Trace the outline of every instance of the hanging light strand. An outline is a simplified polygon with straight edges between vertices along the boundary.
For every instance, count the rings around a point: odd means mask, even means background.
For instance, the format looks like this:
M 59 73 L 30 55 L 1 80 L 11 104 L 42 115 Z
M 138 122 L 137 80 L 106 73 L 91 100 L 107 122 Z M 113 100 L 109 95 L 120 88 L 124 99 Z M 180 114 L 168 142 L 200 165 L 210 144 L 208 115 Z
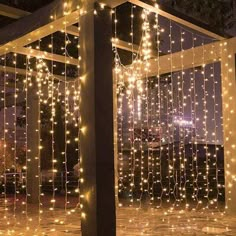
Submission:
M 14 211 L 14 218 L 16 221 L 16 212 L 17 194 L 17 158 L 18 160 L 17 155 L 17 98 L 18 94 L 17 89 L 17 74 L 16 70 L 17 62 L 17 54 L 14 54 L 14 62 L 13 60 L 14 66 L 14 207 L 13 205 Z
M 3 132 L 3 180 L 4 186 L 3 190 L 4 200 L 4 219 L 6 220 L 6 224 L 8 220 L 7 214 L 8 212 L 8 208 L 7 191 L 7 167 L 6 163 L 7 159 L 7 152 L 6 154 L 7 148 L 7 139 L 6 135 L 8 130 L 7 129 L 7 105 L 6 101 L 7 87 L 7 73 L 6 69 L 7 63 L 7 55 L 5 52 L 4 57 L 4 74 L 3 95 L 4 102 L 3 121 L 3 127 L 4 125 Z

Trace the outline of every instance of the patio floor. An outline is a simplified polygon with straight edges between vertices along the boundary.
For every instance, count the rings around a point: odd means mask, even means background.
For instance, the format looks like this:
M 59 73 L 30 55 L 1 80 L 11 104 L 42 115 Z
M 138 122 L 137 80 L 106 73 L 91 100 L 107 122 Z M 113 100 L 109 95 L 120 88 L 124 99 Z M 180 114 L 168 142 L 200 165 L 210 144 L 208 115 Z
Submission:
M 154 209 L 142 210 L 133 208 L 124 207 L 117 209 L 117 236 L 133 236 L 140 235 L 157 236 L 161 235 L 165 236 L 174 235 L 198 236 L 207 235 L 221 235 L 236 236 L 236 217 L 231 217 L 218 212 L 213 213 L 209 212 L 204 213 L 191 211 L 175 211 L 165 214 L 163 210 Z M 41 217 L 41 221 L 39 221 L 38 206 L 28 204 L 27 209 L 27 214 L 24 212 L 25 206 L 24 204 L 22 208 L 18 206 L 14 212 L 13 205 L 10 199 L 7 214 L 4 208 L 4 199 L 1 199 L 0 208 L 1 219 L 0 222 L 0 235 L 27 235 L 31 236 L 35 235 L 62 236 L 81 235 L 80 220 L 80 211 L 73 206 L 73 199 L 71 202 L 71 206 L 67 210 L 67 215 L 62 203 L 60 207 L 56 207 L 54 211 L 50 211 L 48 206 L 41 207 L 42 212 Z

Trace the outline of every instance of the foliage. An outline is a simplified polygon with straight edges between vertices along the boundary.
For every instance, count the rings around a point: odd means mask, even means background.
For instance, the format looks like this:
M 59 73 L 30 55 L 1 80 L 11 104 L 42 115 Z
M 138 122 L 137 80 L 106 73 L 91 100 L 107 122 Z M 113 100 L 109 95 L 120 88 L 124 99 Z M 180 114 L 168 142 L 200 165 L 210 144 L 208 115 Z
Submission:
M 18 169 L 16 170 L 22 169 L 23 165 L 25 165 L 25 151 L 24 147 L 17 147 L 16 154 L 17 152 L 16 162 L 14 159 L 14 147 L 13 143 L 7 142 L 6 143 L 5 159 L 4 156 L 4 144 L 2 140 L 0 143 L 0 174 L 3 174 L 6 168 L 7 171 L 9 171 L 13 169 Z M 5 164 L 4 162 L 5 160 Z

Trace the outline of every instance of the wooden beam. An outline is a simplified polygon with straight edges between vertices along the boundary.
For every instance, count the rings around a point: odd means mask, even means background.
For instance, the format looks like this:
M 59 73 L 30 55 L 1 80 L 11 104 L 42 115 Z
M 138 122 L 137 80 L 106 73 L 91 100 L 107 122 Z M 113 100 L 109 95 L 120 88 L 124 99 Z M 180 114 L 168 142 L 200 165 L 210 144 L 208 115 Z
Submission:
M 114 174 L 113 123 L 113 92 L 112 69 L 112 45 L 111 41 L 112 33 L 112 24 L 111 9 L 102 9 L 93 7 L 95 0 L 90 1 L 86 1 L 90 8 L 86 8 L 88 13 L 81 17 L 80 21 L 81 31 L 81 36 L 80 40 L 82 61 L 81 66 L 82 77 L 81 82 L 81 101 L 80 105 L 81 123 L 81 128 L 80 142 L 81 146 L 80 155 L 81 153 L 80 165 L 83 170 L 80 177 L 85 181 L 81 182 L 81 204 L 83 204 L 81 222 L 81 230 L 83 236 L 116 236 L 116 223 Z M 98 15 L 93 15 L 96 8 Z
M 128 42 L 118 39 L 112 38 L 112 43 L 113 47 L 116 47 L 120 49 L 132 52 L 139 54 L 140 53 L 139 46 L 140 45 L 133 44 L 133 48 L 132 45 L 130 42 Z M 79 37 L 79 32 L 77 27 L 75 26 L 69 26 L 68 28 L 67 26 L 66 32 L 69 34 Z
M 121 5 L 126 2 L 128 1 L 126 0 L 100 0 L 99 3 L 104 4 L 110 7 L 111 8 L 115 8 L 120 5 Z
M 6 67 L 0 65 L 0 71 L 4 71 L 8 73 L 15 73 L 15 72 L 20 75 L 24 75 L 24 76 L 26 75 L 26 71 L 25 69 L 10 67 L 6 66 Z M 55 79 L 59 81 L 63 81 L 64 83 L 65 79 L 65 76 L 57 75 L 55 74 L 53 75 Z M 35 77 L 37 74 L 37 72 L 35 71 L 30 72 L 33 74 L 31 75 Z M 67 78 L 68 81 L 73 80 L 74 80 L 74 78 L 68 77 Z
M 131 52 L 142 55 L 142 50 L 140 50 L 140 46 L 136 44 L 133 44 L 133 45 L 129 42 L 127 42 L 123 40 L 112 38 L 112 46 L 123 50 Z M 149 53 L 151 54 L 151 58 L 156 57 L 158 54 L 158 52 L 154 50 Z
M 78 27 L 77 27 L 73 25 L 69 26 L 66 28 L 66 33 L 69 34 L 79 37 L 79 32 Z
M 235 67 L 236 63 L 235 59 L 236 47 L 236 36 L 233 41 L 230 41 L 226 44 L 221 47 L 222 57 L 221 63 L 222 83 L 223 117 L 224 144 L 224 162 L 225 184 L 225 209 L 227 214 L 231 215 L 236 216 L 236 188 L 235 184 L 236 176 L 236 150 L 235 146 L 236 142 L 236 83 L 236 69 Z
M 0 15 L 15 19 L 19 19 L 26 16 L 30 15 L 32 13 L 16 8 L 12 7 L 2 4 L 0 4 Z M 66 30 L 67 33 L 75 36 L 79 36 L 78 28 L 76 26 L 70 25 L 72 26 L 68 26 Z
M 131 52 L 140 53 L 139 46 L 134 44 L 132 48 L 132 46 L 131 43 L 121 40 L 115 41 L 117 40 L 112 39 L 113 45 L 114 46 L 123 50 L 129 51 Z M 79 34 L 78 27 L 72 25 L 67 27 L 66 32 L 69 34 L 79 37 Z M 20 11 L 17 16 L 17 10 L 16 13 L 17 19 L 30 14 L 31 13 L 22 11 L 23 13 L 19 13 L 22 12 Z M 18 52 L 25 55 L 26 50 L 21 47 L 16 49 L 15 48 L 14 52 Z M 122 2 L 126 2 L 123 0 L 121 1 L 112 1 L 112 6 L 114 7 L 121 4 Z M 55 58 L 58 58 L 57 55 L 51 55 Z M 61 62 L 61 58 L 60 57 L 58 61 Z M 15 9 L 11 9 L 13 13 L 14 10 Z M 32 56 L 35 53 L 31 53 Z M 52 57 L 49 55 L 48 55 L 48 57 Z M 48 60 L 52 60 L 49 58 L 48 58 Z M 155 53 L 152 55 L 156 55 Z M 10 12 L 10 10 L 7 11 Z M 69 63 L 72 64 L 74 63 Z M 62 29 L 64 29 L 63 27 Z M 38 52 L 37 53 L 38 55 Z
M 78 59 L 67 57 L 61 55 L 49 53 L 50 52 L 42 51 L 38 50 L 24 47 L 18 47 L 14 49 L 13 52 L 24 55 L 33 57 L 42 58 L 47 60 L 54 61 L 62 63 L 70 64 L 73 65 L 78 66 Z
M 6 107 L 13 107 L 15 104 L 15 93 L 9 93 L 11 94 L 7 94 L 6 99 Z M 22 91 L 17 93 L 17 98 L 16 105 L 19 106 L 24 102 L 25 102 L 26 96 L 25 98 L 26 94 Z M 65 86 L 65 83 L 61 83 L 61 86 L 59 86 L 58 91 L 61 95 L 64 95 L 65 91 L 64 84 Z M 22 90 L 24 88 L 25 84 L 23 83 L 17 83 L 17 88 Z M 69 90 L 73 90 L 72 85 L 73 87 L 73 83 L 70 83 L 68 80 L 67 87 Z M 10 85 L 6 85 L 8 89 L 9 88 L 15 89 L 14 88 L 15 85 L 11 83 Z M 48 90 L 47 86 L 43 85 L 42 89 L 43 89 L 46 94 Z M 3 102 L 0 102 L 0 110 L 4 108 Z M 0 84 L 0 88 L 3 88 L 3 84 Z M 76 82 L 75 79 L 74 82 Z
M 158 58 L 152 59 L 151 58 L 148 62 L 150 65 L 148 73 L 142 68 L 141 72 L 145 78 L 146 73 L 149 77 L 168 73 L 173 72 L 179 71 L 195 67 L 202 66 L 203 64 L 203 55 L 204 57 L 204 64 L 208 64 L 219 61 L 221 58 L 221 53 L 220 49 L 225 43 L 235 41 L 236 37 L 231 39 L 225 40 L 224 41 L 211 43 L 206 45 L 197 47 L 193 49 L 189 49 L 182 52 L 179 52 L 162 56 L 161 55 L 158 62 Z M 181 57 L 183 57 L 182 61 Z
M 221 43 L 220 42 L 216 42 L 214 43 L 213 43 L 186 50 L 182 52 L 179 52 L 162 56 L 160 58 L 158 63 L 157 59 L 152 59 L 149 61 L 151 65 L 150 66 L 150 74 L 155 75 L 159 74 L 157 73 L 164 74 L 174 72 L 187 69 L 189 68 L 201 66 L 203 65 L 203 55 L 204 57 L 204 64 L 207 64 L 215 62 L 220 60 L 221 56 L 219 49 Z M 157 66 L 157 65 L 159 65 L 159 70 Z
M 167 7 L 159 6 L 153 6 L 149 4 L 143 2 L 139 0 L 126 0 L 128 1 L 120 0 L 115 1 L 111 0 L 101 0 L 101 2 L 103 2 L 109 6 L 113 8 L 114 8 L 126 2 L 129 2 L 133 4 L 149 11 L 160 15 L 174 21 L 194 30 L 203 33 L 201 34 L 209 35 L 207 36 L 220 40 L 222 40 L 226 38 L 217 32 L 213 32 L 216 30 L 210 28 L 209 26 L 192 18 L 189 17 L 178 12 L 173 9 L 167 9 Z M 114 5 L 113 1 L 114 2 L 116 3 Z
M 197 47 L 193 49 L 189 49 L 182 52 L 178 52 L 162 56 L 148 60 L 149 68 L 148 72 L 144 69 L 145 65 L 140 65 L 140 69 L 139 71 L 140 77 L 146 77 L 146 76 L 150 77 L 169 73 L 184 70 L 195 67 L 203 66 L 203 55 L 204 57 L 204 64 L 208 64 L 220 61 L 222 56 L 221 49 L 223 45 L 228 44 L 235 45 L 236 49 L 236 37 L 229 39 L 212 43 Z M 126 70 L 135 69 L 133 65 L 129 65 L 131 66 L 126 67 Z
M 0 43 L 0 55 L 13 51 L 17 47 L 21 47 L 31 43 L 37 40 L 53 33 L 61 30 L 68 26 L 78 22 L 79 18 L 80 10 L 78 5 L 78 1 L 74 0 L 70 1 L 69 9 L 68 10 L 68 14 L 65 14 L 64 5 L 64 0 L 56 0 L 45 7 L 42 8 L 30 15 L 20 19 L 4 28 L 0 29 L 0 36 L 1 34 Z M 51 16 L 55 19 L 51 19 L 50 15 Z
M 139 54 L 140 53 L 139 46 L 140 45 L 133 44 L 133 47 L 131 43 L 118 39 L 112 38 L 112 45 L 113 47 L 117 47 L 117 48 L 132 52 Z
M 17 19 L 30 15 L 31 13 L 14 7 L 9 6 L 4 4 L 0 4 L 0 15 L 11 18 L 16 19 Z
M 204 25 L 204 28 L 202 22 L 201 25 L 203 26 L 198 26 L 201 24 L 195 20 L 192 19 L 192 18 L 185 16 L 184 17 L 185 18 L 184 20 L 182 14 L 181 18 L 176 15 L 178 14 L 172 14 L 164 10 L 161 9 L 164 7 L 158 7 L 158 4 L 156 7 L 145 3 L 139 0 L 128 0 L 128 2 L 154 13 L 158 14 L 169 19 L 181 24 L 196 31 L 203 33 L 201 34 L 209 35 L 207 36 L 220 40 L 222 40 L 226 38 L 222 36 L 207 29 L 205 28 L 210 28 L 206 25 Z

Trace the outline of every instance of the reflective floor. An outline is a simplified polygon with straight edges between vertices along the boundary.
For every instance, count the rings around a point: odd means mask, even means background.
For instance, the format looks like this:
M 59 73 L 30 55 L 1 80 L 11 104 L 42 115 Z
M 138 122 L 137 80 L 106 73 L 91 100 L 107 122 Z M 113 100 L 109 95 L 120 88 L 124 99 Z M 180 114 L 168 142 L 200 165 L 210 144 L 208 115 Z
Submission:
M 190 236 L 213 235 L 236 235 L 236 216 L 234 217 L 224 216 L 220 213 L 216 213 L 213 215 L 208 213 L 176 211 L 165 215 L 161 210 L 155 210 L 149 209 L 148 211 L 129 209 L 120 209 L 118 212 L 118 217 L 117 221 L 118 225 L 118 235 L 126 236 L 137 235 L 147 235 L 151 236 L 160 235 L 166 236 L 171 235 L 186 235 Z
M 219 212 L 212 213 L 208 212 L 203 213 L 199 212 L 174 211 L 170 213 L 166 213 L 162 210 L 152 209 L 140 210 L 132 208 L 128 208 L 122 207 L 117 210 L 117 236 L 128 236 L 143 235 L 156 236 L 161 235 L 165 236 L 172 235 L 200 236 L 205 235 L 221 235 L 236 236 L 236 215 L 235 217 L 224 215 Z M 21 203 L 21 207 L 17 206 L 14 211 L 14 205 L 10 200 L 8 203 L 6 212 L 6 205 L 2 199 L 0 206 L 0 212 L 1 216 L 0 225 L 0 235 L 38 235 L 59 236 L 80 235 L 81 231 L 80 224 L 80 211 L 72 204 L 65 210 L 64 206 L 56 207 L 54 211 L 49 210 L 49 206 L 40 207 L 41 213 L 39 218 L 38 210 L 38 206 L 28 204 L 27 206 Z

